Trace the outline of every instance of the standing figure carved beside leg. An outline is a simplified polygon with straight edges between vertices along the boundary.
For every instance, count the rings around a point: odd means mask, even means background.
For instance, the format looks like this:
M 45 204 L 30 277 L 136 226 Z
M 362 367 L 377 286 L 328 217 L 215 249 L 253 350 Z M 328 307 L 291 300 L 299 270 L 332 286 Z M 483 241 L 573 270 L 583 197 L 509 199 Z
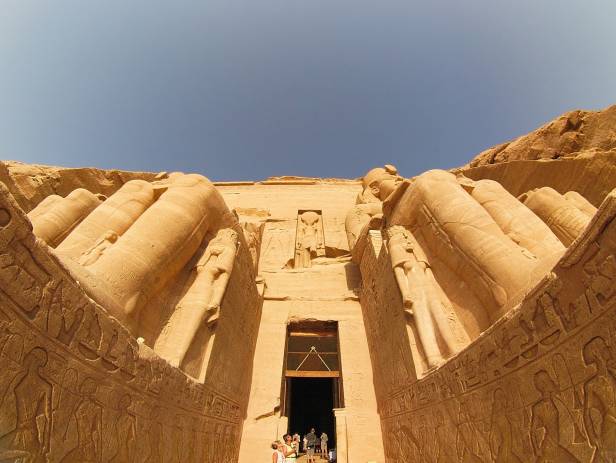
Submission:
M 442 363 L 447 356 L 457 351 L 455 338 L 445 313 L 442 300 L 443 296 L 438 289 L 438 284 L 435 279 L 426 256 L 419 245 L 410 232 L 401 226 L 393 226 L 388 229 L 388 247 L 392 265 L 401 293 L 405 310 L 409 314 L 414 318 L 419 336 L 426 358 L 429 367 L 435 367 Z M 437 331 L 447 348 L 448 352 L 444 354 L 441 350 L 437 338 Z
M 195 277 L 188 290 L 177 305 L 161 338 L 155 347 L 156 352 L 175 366 L 180 366 L 201 326 L 205 323 L 210 327 L 218 320 L 220 307 L 233 267 L 237 250 L 238 234 L 232 229 L 221 229 L 207 246 L 203 254 L 194 267 Z

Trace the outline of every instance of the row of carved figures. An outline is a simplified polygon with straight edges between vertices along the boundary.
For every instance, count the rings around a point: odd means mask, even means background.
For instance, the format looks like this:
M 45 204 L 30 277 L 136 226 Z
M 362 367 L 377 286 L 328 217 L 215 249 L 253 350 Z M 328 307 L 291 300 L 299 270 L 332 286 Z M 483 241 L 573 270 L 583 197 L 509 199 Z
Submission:
M 526 380 L 500 382 L 483 395 L 471 394 L 434 404 L 419 413 L 397 416 L 388 420 L 384 430 L 395 438 L 388 440 L 386 454 L 388 462 L 417 461 L 448 462 L 452 461 L 521 463 L 526 461 L 575 463 L 586 461 L 597 463 L 610 463 L 616 461 L 616 353 L 602 336 L 594 336 L 582 348 L 580 354 L 567 360 L 559 353 L 552 356 L 551 361 L 541 366 Z M 564 377 L 558 374 L 558 364 L 567 371 L 591 371 L 582 384 L 573 384 L 570 373 Z
M 25 354 L 16 371 L 12 369 L 18 362 L 12 356 L 11 335 L 0 330 L 0 359 L 7 368 L 0 384 L 0 461 L 36 462 L 57 461 L 67 463 L 98 462 L 105 461 L 123 463 L 129 462 L 196 461 L 210 462 L 231 461 L 235 458 L 238 438 L 237 425 L 195 414 L 184 414 L 177 408 L 166 409 L 158 403 L 149 407 L 145 415 L 141 397 L 127 391 L 114 391 L 115 402 L 100 389 L 108 389 L 108 385 L 73 369 L 66 370 L 60 383 L 51 380 L 47 371 L 48 353 L 43 347 L 35 347 Z
M 347 236 L 355 260 L 360 261 L 369 229 L 383 228 L 392 266 L 400 291 L 407 318 L 414 323 L 428 367 L 436 367 L 463 347 L 455 340 L 450 313 L 465 328 L 469 342 L 522 300 L 523 296 L 552 268 L 568 247 L 584 231 L 597 209 L 577 192 L 560 193 L 549 187 L 538 188 L 516 198 L 497 182 L 490 180 L 474 180 L 442 170 L 432 170 L 410 180 L 403 180 L 392 165 L 370 170 L 363 178 L 363 189 L 346 220 Z
M 216 323 L 222 301 L 238 250 L 239 239 L 237 218 L 227 208 L 222 197 L 208 179 L 200 175 L 175 173 L 161 176 L 154 181 L 133 180 L 126 183 L 108 198 L 78 188 L 65 197 L 54 195 L 47 197 L 28 214 L 36 236 L 47 243 L 89 295 L 123 323 L 136 336 L 141 336 L 141 318 L 154 297 L 171 287 L 184 277 L 187 283 L 177 290 L 177 301 L 156 343 L 155 350 L 175 366 L 180 366 L 198 330 L 204 327 L 211 329 Z

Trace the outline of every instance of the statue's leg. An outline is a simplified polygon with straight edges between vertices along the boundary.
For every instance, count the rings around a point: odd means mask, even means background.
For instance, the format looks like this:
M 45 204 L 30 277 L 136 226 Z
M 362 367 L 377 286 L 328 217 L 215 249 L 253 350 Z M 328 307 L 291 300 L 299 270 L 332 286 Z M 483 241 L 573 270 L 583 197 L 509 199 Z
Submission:
M 572 201 L 568 200 L 557 191 L 549 187 L 543 187 L 527 193 L 521 197 L 526 205 L 546 223 L 565 246 L 569 246 L 582 232 L 587 226 L 591 219 L 589 216 L 576 207 Z
M 411 277 L 410 284 L 413 303 L 413 316 L 422 346 L 425 353 L 427 362 L 429 367 L 439 366 L 444 360 L 437 341 L 435 330 L 434 321 L 431 314 L 429 297 L 426 286 L 426 280 L 422 270 L 417 268 L 410 272 Z
M 192 175 L 183 175 L 174 180 L 168 188 L 101 257 L 88 268 L 93 275 L 105 283 L 124 313 L 115 314 L 134 330 L 138 323 L 140 310 L 145 306 L 151 297 L 167 285 L 190 260 L 201 244 L 208 230 L 219 225 L 227 209 L 223 199 L 212 184 L 203 177 Z
M 215 269 L 207 269 L 199 272 L 190 287 L 177 305 L 169 320 L 165 329 L 157 341 L 154 349 L 159 355 L 167 360 L 176 367 L 180 367 L 199 329 L 202 328 L 207 316 L 207 309 L 208 303 L 212 296 L 215 277 Z
M 128 182 L 90 213 L 57 248 L 58 254 L 76 261 L 109 231 L 115 232 L 118 236 L 122 236 L 130 227 L 147 209 L 155 200 L 154 186 L 145 180 L 133 180 Z
M 484 308 L 490 319 L 494 320 L 500 316 L 505 305 L 532 283 L 530 276 L 539 261 L 526 253 L 505 234 L 484 208 L 463 189 L 452 174 L 442 171 L 431 171 L 418 177 L 414 183 L 410 186 L 394 212 L 391 223 L 409 226 L 413 232 L 418 228 L 431 253 L 437 256 L 464 281 L 468 287 L 481 301 Z
M 481 180 L 472 183 L 471 195 L 490 215 L 507 236 L 520 246 L 526 249 L 540 259 L 562 254 L 565 249 L 563 245 L 546 224 L 532 211 L 520 201 L 508 192 L 500 183 L 490 180 Z
M 101 202 L 98 196 L 82 188 L 74 190 L 64 198 L 59 199 L 52 202 L 47 210 L 39 215 L 33 214 L 31 218 L 34 234 L 45 242 L 51 247 L 55 247 L 59 245 L 80 222 L 98 206 Z
M 426 267 L 425 272 L 425 277 L 427 282 L 426 287 L 429 309 L 435 324 L 441 337 L 447 346 L 450 354 L 453 354 L 459 351 L 458 345 L 451 325 L 450 324 L 445 312 L 445 308 L 442 299 L 443 295 L 438 291 L 437 286 L 438 285 L 430 269 Z

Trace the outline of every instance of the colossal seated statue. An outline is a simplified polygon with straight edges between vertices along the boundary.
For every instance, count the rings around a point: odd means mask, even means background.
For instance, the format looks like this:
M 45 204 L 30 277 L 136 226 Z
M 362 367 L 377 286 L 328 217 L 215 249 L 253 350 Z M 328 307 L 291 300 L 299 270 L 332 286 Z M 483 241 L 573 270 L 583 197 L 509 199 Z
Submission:
M 46 197 L 31 210 L 27 215 L 31 222 L 43 214 L 49 211 L 53 206 L 55 204 L 63 199 L 60 195 L 53 194 Z
M 569 192 L 567 196 L 562 195 L 551 187 L 542 187 L 530 191 L 520 196 L 519 199 L 538 216 L 545 222 L 565 246 L 569 246 L 582 232 L 587 226 L 593 214 L 593 207 L 580 195 L 574 192 Z
M 495 182 L 487 181 L 474 182 L 445 171 L 431 170 L 402 185 L 384 206 L 388 225 L 402 225 L 411 231 L 433 258 L 445 264 L 448 272 L 456 275 L 456 280 L 480 302 L 485 317 L 491 323 L 505 313 L 542 276 L 564 251 L 550 230 L 529 210 Z
M 570 201 L 577 208 L 585 214 L 591 219 L 597 212 L 597 208 L 592 205 L 588 200 L 579 193 L 575 191 L 568 191 L 563 195 L 567 201 Z
M 75 227 L 93 210 L 101 203 L 102 195 L 96 195 L 85 189 L 80 188 L 73 191 L 64 198 L 54 195 L 51 196 L 42 201 L 36 208 L 32 210 L 28 216 L 33 226 L 33 231 L 35 235 L 44 241 L 51 247 L 55 247 L 60 244 Z
M 223 225 L 223 221 L 233 220 L 221 196 L 207 178 L 196 174 L 173 174 L 166 179 L 149 184 L 141 181 L 129 182 L 114 195 L 112 201 L 104 207 L 99 207 L 77 232 L 75 237 L 57 253 L 75 274 L 92 297 L 109 310 L 136 334 L 141 311 L 152 297 L 166 286 L 190 260 L 208 233 L 212 234 Z
M 155 186 L 149 182 L 141 180 L 133 180 L 128 182 L 101 204 L 84 219 L 56 249 L 59 255 L 75 260 L 79 260 L 83 254 L 91 250 L 103 236 L 114 232 L 117 236 L 122 236 L 138 218 L 156 200 Z
M 205 250 L 193 268 L 192 281 L 189 285 L 187 291 L 176 306 L 173 313 L 156 343 L 154 350 L 173 365 L 180 367 L 199 329 L 205 325 L 211 329 L 218 319 L 221 304 L 233 267 L 238 246 L 238 233 L 231 228 L 225 228 L 218 231 L 216 235 L 208 244 Z
M 367 229 L 380 226 L 380 219 L 382 216 L 382 203 L 395 189 L 403 180 L 398 174 L 397 169 L 391 165 L 384 165 L 386 166 L 372 169 L 362 178 L 362 185 L 363 189 L 356 199 L 356 204 L 348 213 L 345 220 L 345 226 L 350 249 L 353 250 L 359 239 L 362 232 L 365 234 Z M 368 226 L 373 221 L 372 225 Z
M 457 179 L 461 185 L 488 213 L 506 235 L 524 250 L 539 258 L 552 258 L 552 262 L 563 254 L 565 249 L 562 244 L 541 219 L 508 192 L 498 182 L 491 180 L 484 180 L 474 181 L 459 175 Z

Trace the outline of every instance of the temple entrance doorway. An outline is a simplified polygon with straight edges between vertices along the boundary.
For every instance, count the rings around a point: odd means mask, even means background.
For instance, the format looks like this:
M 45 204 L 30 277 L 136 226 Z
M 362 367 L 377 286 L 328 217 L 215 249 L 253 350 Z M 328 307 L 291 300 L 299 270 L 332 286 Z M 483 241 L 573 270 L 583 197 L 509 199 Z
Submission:
M 298 433 L 302 437 L 309 432 L 310 428 L 314 427 L 318 438 L 323 431 L 329 436 L 328 447 L 335 448 L 335 426 L 333 410 L 335 408 L 334 401 L 337 378 L 288 378 L 288 385 L 290 400 L 288 415 L 289 421 L 289 434 Z
M 324 431 L 328 437 L 328 449 L 334 449 L 336 440 L 334 409 L 343 407 L 343 403 L 338 342 L 338 328 L 336 322 L 325 322 L 310 321 L 289 324 L 285 357 L 285 371 L 283 379 L 283 415 L 288 418 L 288 432 L 292 434 L 298 433 L 302 439 L 314 426 L 318 438 Z

